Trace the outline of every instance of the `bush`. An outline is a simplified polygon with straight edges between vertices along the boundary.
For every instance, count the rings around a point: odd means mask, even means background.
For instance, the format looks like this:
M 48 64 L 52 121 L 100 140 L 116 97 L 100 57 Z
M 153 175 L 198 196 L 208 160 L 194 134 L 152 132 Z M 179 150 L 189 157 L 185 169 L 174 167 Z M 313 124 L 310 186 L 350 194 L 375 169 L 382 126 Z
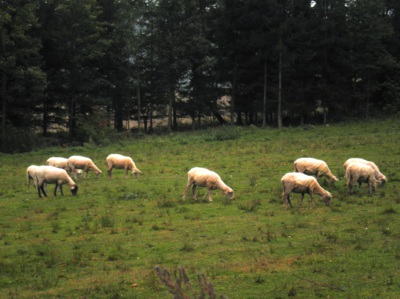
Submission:
M 6 128 L 6 134 L 3 139 L 0 135 L 0 144 L 2 144 L 2 148 L 0 150 L 5 153 L 17 153 L 28 152 L 33 150 L 39 148 L 42 143 L 43 139 L 29 129 L 24 128 L 24 129 L 11 126 Z
M 218 141 L 231 140 L 238 139 L 240 136 L 240 129 L 239 127 L 231 126 L 223 126 L 218 128 L 212 129 L 207 131 L 207 134 L 205 138 L 206 141 Z

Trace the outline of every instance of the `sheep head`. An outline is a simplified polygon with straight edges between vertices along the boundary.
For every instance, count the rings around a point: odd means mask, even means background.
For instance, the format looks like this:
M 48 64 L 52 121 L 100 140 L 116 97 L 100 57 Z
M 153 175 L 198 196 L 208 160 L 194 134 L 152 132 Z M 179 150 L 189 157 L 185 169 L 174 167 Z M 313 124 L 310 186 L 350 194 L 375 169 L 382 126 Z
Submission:
M 330 206 L 331 198 L 332 200 L 332 194 L 330 192 L 326 191 L 326 194 L 321 197 L 321 200 L 323 200 L 326 206 Z
M 235 199 L 234 198 L 234 191 L 230 188 L 229 188 L 225 191 L 225 195 L 231 200 Z
M 102 174 L 102 171 L 100 170 L 95 170 L 94 173 L 95 173 L 95 177 L 98 178 L 99 178 L 100 174 Z
M 142 174 L 142 172 L 138 169 L 136 168 L 132 170 L 132 175 L 135 175 L 133 176 L 138 177 L 138 174 Z
M 71 186 L 70 190 L 71 190 L 72 195 L 75 196 L 77 194 L 78 190 L 78 185 L 73 185 L 75 186 Z

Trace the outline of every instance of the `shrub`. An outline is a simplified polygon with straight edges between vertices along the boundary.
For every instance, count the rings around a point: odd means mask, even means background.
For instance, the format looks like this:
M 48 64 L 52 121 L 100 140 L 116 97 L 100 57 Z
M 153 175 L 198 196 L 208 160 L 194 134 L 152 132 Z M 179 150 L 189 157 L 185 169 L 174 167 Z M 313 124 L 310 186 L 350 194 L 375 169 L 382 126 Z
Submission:
M 221 127 L 212 129 L 207 131 L 207 133 L 205 139 L 207 141 L 218 141 L 231 140 L 238 139 L 240 136 L 240 128 L 232 126 L 223 126 Z
M 0 137 L 0 144 L 4 145 L 0 150 L 5 153 L 13 153 L 28 152 L 33 150 L 39 148 L 42 142 L 42 138 L 38 136 L 32 131 L 28 129 L 17 128 L 12 126 L 5 129 L 7 133 L 4 138 Z

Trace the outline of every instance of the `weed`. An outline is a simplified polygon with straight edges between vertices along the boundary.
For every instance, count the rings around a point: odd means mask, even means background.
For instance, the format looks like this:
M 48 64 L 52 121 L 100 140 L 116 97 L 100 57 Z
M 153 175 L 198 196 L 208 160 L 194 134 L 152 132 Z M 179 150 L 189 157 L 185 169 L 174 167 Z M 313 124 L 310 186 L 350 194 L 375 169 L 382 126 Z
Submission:
M 173 294 L 175 298 L 188 298 L 192 297 L 199 292 L 199 298 L 217 298 L 213 285 L 208 280 L 205 275 L 197 275 L 198 286 L 199 290 L 195 290 L 190 281 L 189 277 L 187 276 L 185 268 L 181 267 L 174 271 L 174 275 L 172 277 L 167 269 L 160 269 L 158 266 L 153 269 L 162 283 L 168 288 L 169 292 Z M 217 296 L 222 299 L 226 297 L 223 295 Z
M 157 200 L 157 207 L 160 208 L 171 208 L 176 206 L 176 204 L 174 200 L 164 198 L 160 198 L 162 199 Z
M 100 220 L 100 223 L 103 228 L 112 228 L 114 226 L 115 222 L 113 218 L 114 217 L 112 217 L 108 215 L 104 215 L 102 216 L 101 216 L 99 220 Z
M 385 209 L 381 214 L 387 215 L 390 214 L 395 214 L 397 213 L 395 209 L 392 207 Z
M 137 193 L 132 192 L 130 193 L 129 193 L 122 195 L 119 197 L 117 198 L 120 200 L 137 200 L 135 199 L 139 198 L 137 194 Z
M 55 221 L 51 223 L 52 231 L 51 229 L 52 233 L 57 233 L 59 231 L 60 227 L 61 227 L 59 222 L 57 221 Z
M 194 251 L 195 248 L 194 247 L 191 243 L 190 245 L 189 242 L 185 241 L 181 249 L 181 251 L 190 252 Z
M 266 281 L 265 280 L 261 275 L 262 274 L 259 274 L 255 277 L 254 282 L 257 284 L 262 284 Z
M 261 201 L 260 199 L 256 199 L 249 202 L 243 203 L 238 203 L 238 206 L 239 210 L 247 212 L 255 212 L 259 209 L 261 205 Z

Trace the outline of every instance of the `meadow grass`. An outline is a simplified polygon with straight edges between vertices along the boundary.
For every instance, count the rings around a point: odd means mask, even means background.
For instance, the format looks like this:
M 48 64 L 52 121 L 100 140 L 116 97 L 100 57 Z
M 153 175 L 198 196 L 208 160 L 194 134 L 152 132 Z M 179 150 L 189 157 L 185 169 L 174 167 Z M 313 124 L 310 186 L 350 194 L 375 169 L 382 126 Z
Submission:
M 399 227 L 400 199 L 400 120 L 390 119 L 343 123 L 330 126 L 318 126 L 311 130 L 301 128 L 267 129 L 250 128 L 218 128 L 201 131 L 171 134 L 167 136 L 148 136 L 104 147 L 98 147 L 88 144 L 83 147 L 53 148 L 24 154 L 0 155 L 2 189 L 0 193 L 0 298 L 171 298 L 171 294 L 154 269 L 167 269 L 171 274 L 183 268 L 191 282 L 187 292 L 193 297 L 199 297 L 198 275 L 204 275 L 213 286 L 216 294 L 235 298 L 398 298 L 400 291 L 400 233 Z M 69 156 L 75 154 L 89 156 L 104 173 L 98 180 L 92 174 L 87 178 L 77 180 L 80 190 L 74 198 L 64 186 L 64 196 L 53 197 L 54 186 L 49 186 L 48 198 L 39 199 L 33 187 L 26 193 L 25 169 L 32 164 L 42 165 L 51 156 Z M 303 155 L 323 159 L 340 181 L 330 186 L 323 177 L 320 184 L 334 195 L 332 205 L 328 207 L 316 200 L 316 208 L 310 209 L 309 196 L 305 197 L 303 208 L 299 208 L 299 195 L 292 195 L 293 209 L 282 209 L 280 177 L 293 170 L 293 161 Z M 375 194 L 369 195 L 366 186 L 362 185 L 359 193 L 350 196 L 346 190 L 343 163 L 348 157 L 361 157 L 374 161 L 389 180 L 385 186 L 379 186 Z M 235 190 L 235 201 L 227 200 L 220 191 L 214 191 L 212 204 L 203 198 L 205 190 L 198 187 L 199 201 L 182 200 L 188 170 L 195 166 L 207 167 L 218 172 L 224 181 Z M 106 177 L 105 157 L 112 152 L 132 156 L 142 175 L 125 179 L 123 170 L 114 170 L 112 181 Z

